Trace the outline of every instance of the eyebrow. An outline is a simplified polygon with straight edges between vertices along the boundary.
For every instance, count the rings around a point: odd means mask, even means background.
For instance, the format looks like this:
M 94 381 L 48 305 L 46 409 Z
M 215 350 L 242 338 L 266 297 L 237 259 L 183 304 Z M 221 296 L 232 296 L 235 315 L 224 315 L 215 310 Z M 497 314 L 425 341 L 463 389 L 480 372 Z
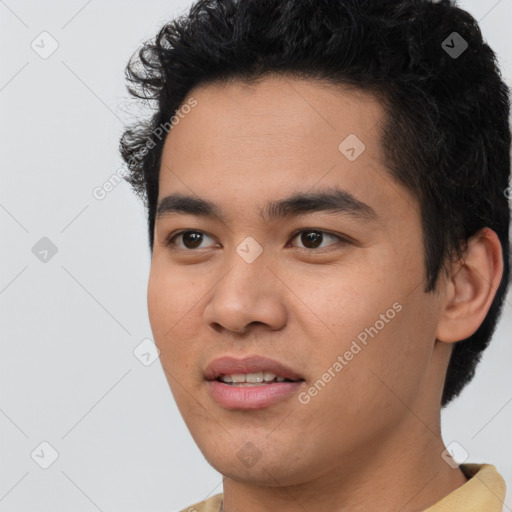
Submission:
M 312 193 L 308 192 L 298 192 L 286 198 L 267 202 L 263 208 L 259 207 L 259 215 L 266 222 L 317 212 L 325 212 L 350 216 L 360 221 L 376 221 L 380 218 L 372 207 L 356 198 L 348 191 L 337 188 L 331 188 Z M 222 222 L 226 222 L 222 211 L 218 205 L 206 199 L 175 193 L 162 198 L 157 207 L 156 218 L 158 219 L 168 215 L 179 214 L 186 214 L 217 219 Z

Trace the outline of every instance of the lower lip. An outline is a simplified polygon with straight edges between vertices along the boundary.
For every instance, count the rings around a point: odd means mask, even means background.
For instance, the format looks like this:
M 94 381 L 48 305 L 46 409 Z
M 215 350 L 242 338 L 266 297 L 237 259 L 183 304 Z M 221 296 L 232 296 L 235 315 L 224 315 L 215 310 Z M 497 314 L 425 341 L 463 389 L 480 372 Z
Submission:
M 291 396 L 295 395 L 303 383 L 303 381 L 265 384 L 254 386 L 237 386 L 224 383 L 216 380 L 208 381 L 209 390 L 213 399 L 224 408 L 229 409 L 238 409 L 251 410 L 265 408 Z

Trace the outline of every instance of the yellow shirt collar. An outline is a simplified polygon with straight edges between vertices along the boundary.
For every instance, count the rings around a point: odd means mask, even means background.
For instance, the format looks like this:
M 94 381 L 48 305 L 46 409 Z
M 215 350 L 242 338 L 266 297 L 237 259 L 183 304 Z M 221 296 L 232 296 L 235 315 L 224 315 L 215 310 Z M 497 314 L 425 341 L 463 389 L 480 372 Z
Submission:
M 461 468 L 469 479 L 466 483 L 423 512 L 502 512 L 506 489 L 505 482 L 494 466 L 489 464 L 461 464 Z M 195 504 L 182 510 L 181 512 L 219 512 L 224 494 L 220 493 L 213 496 L 206 500 Z
M 502 512 L 505 497 L 506 487 L 505 482 L 494 466 L 489 464 L 461 464 L 461 468 L 469 478 L 466 483 L 423 512 L 442 512 L 446 511 L 455 512 Z

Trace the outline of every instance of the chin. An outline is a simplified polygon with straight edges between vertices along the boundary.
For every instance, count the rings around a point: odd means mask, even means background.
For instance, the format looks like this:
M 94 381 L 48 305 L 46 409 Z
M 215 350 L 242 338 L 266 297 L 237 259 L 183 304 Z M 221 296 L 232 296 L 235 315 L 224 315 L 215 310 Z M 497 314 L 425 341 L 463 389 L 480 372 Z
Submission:
M 260 449 L 256 447 L 257 436 L 254 436 L 254 445 L 247 434 L 238 440 L 236 436 L 230 437 L 226 432 L 226 442 L 217 442 L 213 444 L 197 443 L 207 462 L 218 472 L 226 477 L 236 481 L 269 487 L 278 487 L 282 485 L 298 485 L 308 480 L 311 476 L 311 468 L 297 466 L 298 455 L 296 449 L 292 454 L 283 449 L 278 451 L 279 443 L 271 444 L 272 438 L 266 440 L 266 446 Z

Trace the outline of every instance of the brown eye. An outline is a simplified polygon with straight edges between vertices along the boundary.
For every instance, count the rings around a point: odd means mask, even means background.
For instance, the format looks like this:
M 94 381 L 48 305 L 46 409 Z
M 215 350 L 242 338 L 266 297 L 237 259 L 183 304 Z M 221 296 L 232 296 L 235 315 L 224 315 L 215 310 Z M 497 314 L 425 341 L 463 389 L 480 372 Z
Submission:
M 204 233 L 200 231 L 192 230 L 180 232 L 171 237 L 166 244 L 168 246 L 173 246 L 179 249 L 191 250 L 196 249 L 200 246 L 203 241 L 205 237 L 210 238 L 209 236 Z M 182 239 L 182 246 L 179 246 L 176 241 L 180 238 Z
M 300 241 L 303 245 L 303 249 L 311 250 L 320 249 L 327 246 L 320 247 L 326 238 L 330 238 L 336 241 L 344 241 L 341 237 L 319 230 L 310 229 L 308 230 L 303 230 L 295 235 L 294 239 L 299 238 L 300 236 Z M 334 244 L 329 244 L 326 246 L 332 245 L 336 245 Z
M 312 249 L 313 248 L 317 248 L 317 244 L 321 244 L 323 238 L 323 234 L 319 232 L 312 231 L 308 232 L 303 232 L 300 239 L 306 248 Z
M 182 239 L 185 246 L 185 247 L 190 248 L 196 248 L 201 244 L 202 238 L 202 234 L 198 232 L 186 232 L 182 234 L 183 238 Z

